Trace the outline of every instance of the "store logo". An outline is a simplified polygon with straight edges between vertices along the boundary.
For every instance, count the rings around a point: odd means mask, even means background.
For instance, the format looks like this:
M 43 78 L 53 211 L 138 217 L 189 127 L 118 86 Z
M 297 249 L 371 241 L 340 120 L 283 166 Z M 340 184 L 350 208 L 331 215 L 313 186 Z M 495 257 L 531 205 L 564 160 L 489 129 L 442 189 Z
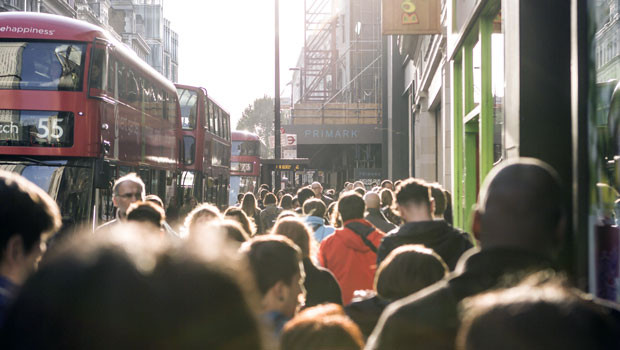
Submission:
M 416 14 L 416 7 L 412 0 L 404 0 L 401 4 L 401 8 L 404 12 L 402 18 L 402 24 L 406 25 L 409 24 L 418 24 L 419 22 L 418 16 Z

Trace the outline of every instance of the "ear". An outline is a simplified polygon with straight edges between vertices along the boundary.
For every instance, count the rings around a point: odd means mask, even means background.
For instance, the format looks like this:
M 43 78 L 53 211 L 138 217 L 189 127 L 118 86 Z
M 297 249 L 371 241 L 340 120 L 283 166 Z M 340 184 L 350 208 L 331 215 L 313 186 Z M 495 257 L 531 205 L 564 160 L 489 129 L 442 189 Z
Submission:
M 117 203 L 117 199 L 116 196 L 113 195 L 112 197 L 113 205 L 116 207 L 118 207 Z
M 482 215 L 478 209 L 475 209 L 472 214 L 473 215 L 472 222 L 472 231 L 474 238 L 478 241 L 480 241 L 481 237 L 481 219 Z
M 431 197 L 430 202 L 430 210 L 431 218 L 433 218 L 435 213 L 436 205 L 436 203 L 433 197 L 432 199 Z
M 23 238 L 19 234 L 15 234 L 10 237 L 5 248 L 4 261 L 13 264 L 22 260 L 24 255 L 25 255 L 24 248 Z

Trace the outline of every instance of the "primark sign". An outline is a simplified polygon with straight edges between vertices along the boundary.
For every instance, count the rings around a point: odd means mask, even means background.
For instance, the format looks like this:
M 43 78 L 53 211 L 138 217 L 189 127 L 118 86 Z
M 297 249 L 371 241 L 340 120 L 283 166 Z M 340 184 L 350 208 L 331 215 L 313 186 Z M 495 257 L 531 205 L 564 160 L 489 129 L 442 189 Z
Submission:
M 289 125 L 283 126 L 286 134 L 297 134 L 297 143 L 302 145 L 306 144 L 310 145 L 317 144 L 382 144 L 382 131 L 379 125 L 362 125 L 358 124 L 346 125 L 338 125 L 324 124 L 322 125 Z

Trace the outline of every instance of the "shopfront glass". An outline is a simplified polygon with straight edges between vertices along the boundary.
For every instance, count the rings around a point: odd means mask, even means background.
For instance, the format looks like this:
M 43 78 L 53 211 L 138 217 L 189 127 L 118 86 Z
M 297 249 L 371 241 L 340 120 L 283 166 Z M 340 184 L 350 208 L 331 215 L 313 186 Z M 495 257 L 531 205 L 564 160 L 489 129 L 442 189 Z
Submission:
M 590 230 L 590 288 L 598 297 L 620 302 L 620 230 L 618 226 L 620 219 L 620 60 L 618 45 L 620 34 L 620 13 L 617 0 L 589 1 L 590 11 L 590 61 L 590 88 L 592 92 L 589 99 L 589 122 L 591 193 Z

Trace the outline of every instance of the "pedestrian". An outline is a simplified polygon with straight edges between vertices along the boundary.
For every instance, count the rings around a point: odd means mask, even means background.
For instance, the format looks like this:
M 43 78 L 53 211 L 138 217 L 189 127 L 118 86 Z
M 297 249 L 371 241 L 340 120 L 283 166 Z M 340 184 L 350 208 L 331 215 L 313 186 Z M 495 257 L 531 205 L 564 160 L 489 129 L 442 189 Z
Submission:
M 126 213 L 129 206 L 136 201 L 145 201 L 145 183 L 134 173 L 130 173 L 116 180 L 112 189 L 112 200 L 114 205 L 117 209 L 115 219 L 112 220 L 98 227 L 96 232 L 101 232 L 109 229 L 120 223 L 126 219 Z
M 451 270 L 455 268 L 458 260 L 462 254 L 473 246 L 467 234 L 449 225 L 444 221 L 433 221 L 434 202 L 431 196 L 431 189 L 426 183 L 418 179 L 411 178 L 402 182 L 397 189 L 396 196 L 396 204 L 397 210 L 406 223 L 396 231 L 392 232 L 383 239 L 377 253 L 378 264 L 396 247 L 406 244 L 420 244 L 432 249 L 441 256 Z
M 456 333 L 459 325 L 458 310 L 459 301 L 492 288 L 509 275 L 522 274 L 550 267 L 561 245 L 565 227 L 564 221 L 563 196 L 557 173 L 547 164 L 531 158 L 521 158 L 505 161 L 491 170 L 481 188 L 478 203 L 474 213 L 472 230 L 480 243 L 480 248 L 473 249 L 463 256 L 459 262 L 460 269 L 447 278 L 424 290 L 393 303 L 384 313 L 369 340 L 367 350 L 384 349 L 396 350 L 407 349 L 413 344 L 420 348 L 437 349 L 454 349 Z M 400 187 L 406 190 L 411 183 L 408 179 Z
M 128 227 L 121 223 L 105 235 L 82 235 L 57 250 L 27 282 L 8 315 L 6 326 L 0 335 L 0 349 L 191 349 L 202 348 L 218 350 L 235 349 L 266 350 L 266 340 L 257 310 L 260 306 L 258 296 L 246 286 L 251 279 L 248 268 L 235 252 L 231 252 L 224 246 L 203 246 L 184 244 L 174 248 L 133 226 Z
M 341 197 L 338 202 L 337 211 L 343 222 L 343 226 L 321 242 L 318 258 L 320 265 L 330 270 L 335 276 L 341 288 L 343 299 L 343 305 L 350 304 L 354 290 L 371 289 L 376 268 L 376 251 L 384 233 L 378 230 L 369 222 L 363 219 L 365 207 L 362 197 L 358 193 L 350 192 Z
M 516 287 L 492 291 L 467 299 L 463 302 L 465 311 L 457 339 L 457 350 L 489 350 L 494 349 L 515 350 L 519 349 L 540 350 L 552 349 L 575 350 L 581 349 L 598 350 L 620 349 L 620 330 L 618 319 L 614 319 L 613 313 L 618 314 L 617 305 L 598 304 L 575 289 L 568 287 L 565 280 L 552 274 L 542 272 L 529 277 Z
M 332 273 L 326 269 L 315 265 L 311 257 L 315 256 L 313 247 L 314 248 L 316 244 L 308 228 L 299 218 L 288 217 L 282 219 L 277 222 L 273 229 L 273 234 L 281 235 L 287 237 L 300 248 L 305 276 L 304 287 L 306 291 L 306 298 L 304 307 L 310 307 L 325 303 L 331 303 L 342 304 L 342 299 L 340 287 Z M 311 199 L 319 201 L 318 199 Z
M 302 187 L 304 188 L 299 189 L 297 193 L 297 199 L 299 203 L 299 207 L 295 208 L 295 212 L 300 215 L 303 215 L 303 206 L 304 204 L 307 200 L 315 197 L 315 194 L 312 189 L 311 189 L 307 187 Z
M 221 221 L 223 218 L 218 208 L 211 204 L 207 203 L 203 203 L 192 210 L 185 218 L 184 227 L 183 231 L 185 232 L 184 236 L 186 237 L 194 234 L 198 231 L 212 223 L 214 221 Z
M 394 186 L 391 180 L 387 179 L 386 179 L 382 181 L 380 186 L 382 190 L 383 188 L 388 189 L 392 191 L 394 190 Z
M 3 203 L 0 207 L 0 221 L 2 225 L 0 232 L 0 329 L 4 321 L 9 306 L 13 301 L 20 287 L 36 268 L 38 261 L 45 251 L 45 241 L 60 229 L 61 223 L 61 218 L 58 206 L 48 194 L 25 178 L 15 173 L 0 170 L 0 197 Z
M 392 302 L 410 295 L 431 285 L 445 277 L 448 273 L 447 265 L 435 252 L 421 245 L 404 245 L 392 251 L 378 268 L 374 279 L 373 292 L 367 294 L 369 298 L 353 302 L 345 307 L 346 314 L 358 324 L 363 333 L 365 338 L 369 337 L 376 325 L 382 312 Z
M 277 206 L 277 200 L 276 196 L 272 193 L 267 193 L 264 198 L 263 203 L 264 209 L 260 212 L 259 217 L 260 223 L 260 227 L 262 227 L 264 233 L 266 233 L 273 227 L 278 216 L 282 211 L 283 209 Z
M 334 233 L 335 229 L 333 226 L 327 225 L 325 217 L 327 208 L 322 200 L 313 198 L 308 200 L 304 204 L 303 211 L 304 215 L 302 219 L 310 228 L 317 243 L 321 243 L 323 239 Z
M 434 203 L 434 209 L 433 216 L 434 220 L 444 220 L 444 215 L 447 208 L 447 199 L 444 191 L 440 184 L 436 183 L 430 183 L 429 186 Z
M 152 202 L 148 201 L 140 202 L 135 202 L 130 205 L 127 211 L 127 222 L 136 222 L 144 225 L 148 225 L 152 232 L 161 237 L 163 236 L 165 231 L 163 224 L 165 221 L 165 212 L 160 206 Z
M 293 197 L 289 194 L 284 194 L 280 200 L 279 205 L 279 207 L 283 209 L 284 210 L 294 210 L 293 205 Z
M 230 207 L 225 210 L 224 215 L 225 219 L 230 219 L 238 222 L 249 236 L 252 237 L 256 234 L 256 228 L 253 222 L 249 220 L 247 216 L 244 211 L 237 207 Z
M 318 182 L 313 182 L 310 187 L 314 194 L 314 198 L 316 198 L 322 200 L 326 206 L 329 206 L 334 200 L 331 198 L 323 194 L 323 186 Z
M 262 229 L 260 226 L 260 210 L 257 204 L 256 198 L 253 193 L 248 192 L 244 195 L 241 206 L 241 209 L 246 215 L 256 226 L 256 232 L 261 235 Z
M 395 229 L 397 226 L 387 220 L 387 219 L 383 214 L 380 208 L 381 204 L 380 198 L 378 194 L 374 192 L 368 192 L 364 197 L 366 208 L 366 215 L 363 217 L 377 228 L 383 232 L 387 233 Z
M 364 343 L 360 330 L 351 320 L 347 318 L 340 306 L 332 304 L 325 304 L 304 310 L 289 322 L 285 326 L 281 337 L 280 346 L 280 350 L 362 350 Z
M 399 227 L 403 223 L 402 218 L 395 213 L 392 209 L 394 198 L 393 191 L 385 188 L 379 192 L 381 199 L 381 203 L 382 209 L 381 209 L 384 215 L 389 221 Z
M 277 235 L 255 237 L 241 246 L 240 251 L 246 256 L 262 299 L 262 317 L 272 328 L 274 339 L 278 339 L 284 324 L 294 316 L 299 307 L 299 297 L 305 293 L 303 285 L 305 276 L 302 261 L 302 255 L 300 249 L 292 242 L 288 238 Z

